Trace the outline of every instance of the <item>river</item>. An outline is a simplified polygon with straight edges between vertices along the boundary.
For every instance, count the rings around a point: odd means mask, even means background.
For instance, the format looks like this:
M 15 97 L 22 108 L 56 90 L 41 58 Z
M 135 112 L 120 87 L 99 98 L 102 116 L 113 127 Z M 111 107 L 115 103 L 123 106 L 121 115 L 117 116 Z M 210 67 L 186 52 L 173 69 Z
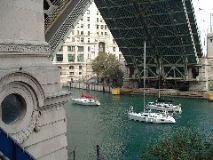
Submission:
M 182 105 L 182 114 L 175 116 L 176 120 L 176 124 L 150 124 L 139 122 L 129 121 L 127 115 L 127 111 L 130 105 L 133 105 L 135 111 L 139 112 L 143 110 L 143 101 L 144 99 L 142 95 L 126 95 L 114 96 L 108 93 L 71 89 L 73 97 L 78 97 L 81 92 L 96 96 L 101 101 L 101 106 L 97 107 L 93 106 L 83 106 L 74 104 L 70 101 L 65 105 L 67 120 L 67 132 L 68 146 L 69 160 L 73 160 L 73 150 L 75 150 L 75 160 L 96 160 L 96 145 L 100 145 L 100 153 L 104 160 L 139 160 L 143 151 L 144 151 L 147 146 L 153 143 L 160 137 L 166 133 L 170 133 L 176 127 L 184 126 L 194 128 L 202 131 L 207 135 L 213 132 L 213 104 L 205 100 L 197 99 L 171 98 Z M 156 98 L 151 96 L 146 96 L 146 102 L 152 101 Z

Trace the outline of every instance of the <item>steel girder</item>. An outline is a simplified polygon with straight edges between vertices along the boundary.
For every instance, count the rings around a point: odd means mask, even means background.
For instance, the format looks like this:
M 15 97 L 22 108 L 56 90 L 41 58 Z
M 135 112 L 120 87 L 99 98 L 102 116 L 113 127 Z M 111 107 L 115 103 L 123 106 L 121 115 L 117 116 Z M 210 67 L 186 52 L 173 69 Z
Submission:
M 194 14 L 193 6 L 191 0 L 94 0 L 97 6 L 123 54 L 126 61 L 129 66 L 133 66 L 137 71 L 140 78 L 143 78 L 143 43 L 146 39 L 147 45 L 147 62 L 148 76 L 151 78 L 156 78 L 160 75 L 167 79 L 186 79 L 188 72 L 188 67 L 198 64 L 198 58 L 202 56 L 202 49 L 200 43 L 200 39 Z
M 47 42 L 49 43 L 52 53 L 53 54 L 59 49 L 64 41 L 64 40 L 72 28 L 76 25 L 77 21 L 82 14 L 83 16 L 83 14 L 91 3 L 91 1 L 89 0 L 44 0 L 44 4 L 45 22 L 45 37 Z

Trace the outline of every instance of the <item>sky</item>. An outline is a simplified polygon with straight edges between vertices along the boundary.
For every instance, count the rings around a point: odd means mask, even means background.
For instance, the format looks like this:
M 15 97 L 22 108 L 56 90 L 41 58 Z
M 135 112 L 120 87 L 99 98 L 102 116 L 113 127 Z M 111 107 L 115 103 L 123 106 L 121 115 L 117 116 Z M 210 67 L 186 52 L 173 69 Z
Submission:
M 213 13 L 213 0 L 192 0 L 194 7 L 195 11 L 196 19 L 198 26 L 198 31 L 200 35 L 200 38 L 204 54 L 205 56 L 207 49 L 206 50 L 207 45 L 206 41 L 207 33 L 211 32 L 210 31 L 210 13 Z M 213 22 L 212 23 L 213 25 Z
M 206 9 L 204 10 L 208 13 L 213 13 L 213 0 L 196 0 L 198 1 L 201 8 Z

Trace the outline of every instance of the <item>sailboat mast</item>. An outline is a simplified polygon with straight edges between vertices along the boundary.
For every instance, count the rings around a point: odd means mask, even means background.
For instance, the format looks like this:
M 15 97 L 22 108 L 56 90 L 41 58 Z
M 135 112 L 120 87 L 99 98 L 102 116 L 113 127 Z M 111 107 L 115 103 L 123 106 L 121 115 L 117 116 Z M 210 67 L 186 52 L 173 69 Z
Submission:
M 160 89 L 161 79 L 160 74 L 161 74 L 159 70 L 159 76 L 158 85 L 159 83 L 158 88 L 158 99 L 160 99 Z
M 144 97 L 144 111 L 145 109 L 145 103 L 146 105 L 145 100 L 145 85 L 146 81 L 145 83 L 146 71 L 146 42 L 144 39 L 144 93 L 143 91 Z

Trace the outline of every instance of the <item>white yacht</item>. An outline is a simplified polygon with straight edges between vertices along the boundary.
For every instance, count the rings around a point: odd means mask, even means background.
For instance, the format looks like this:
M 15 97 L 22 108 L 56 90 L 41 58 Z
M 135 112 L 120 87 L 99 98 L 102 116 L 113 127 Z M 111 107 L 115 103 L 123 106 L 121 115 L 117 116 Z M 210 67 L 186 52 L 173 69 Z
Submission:
M 160 102 L 161 101 L 158 101 L 154 102 L 148 102 L 147 106 L 146 104 L 146 109 L 148 109 L 160 111 L 165 111 L 165 110 L 169 112 L 176 112 L 180 113 L 182 112 L 181 105 L 182 104 L 175 105 L 177 104 L 173 104 L 169 102 L 164 101 Z
M 81 97 L 79 98 L 72 98 L 72 102 L 76 104 L 82 105 L 93 106 L 100 106 L 100 103 L 97 99 L 93 98 L 89 98 Z
M 137 113 L 133 111 L 133 107 L 131 106 L 128 112 L 128 117 L 131 121 L 132 120 L 143 122 L 152 123 L 172 124 L 176 123 L 176 120 L 170 115 L 168 113 L 165 109 L 165 111 L 160 113 L 155 113 L 150 111 L 140 112 L 142 113 Z

